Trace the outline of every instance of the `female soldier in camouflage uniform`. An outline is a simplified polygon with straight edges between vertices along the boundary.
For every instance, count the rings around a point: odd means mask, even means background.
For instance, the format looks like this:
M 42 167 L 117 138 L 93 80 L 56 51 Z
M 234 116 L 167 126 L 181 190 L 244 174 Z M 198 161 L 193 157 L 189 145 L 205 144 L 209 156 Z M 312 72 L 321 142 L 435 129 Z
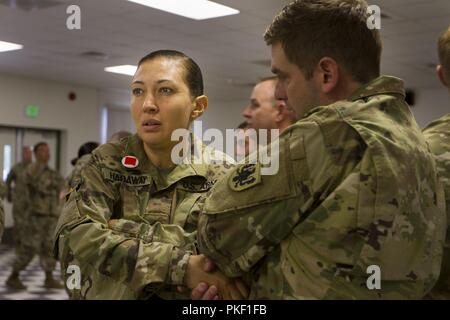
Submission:
M 172 132 L 177 129 L 188 129 L 194 119 L 200 117 L 207 108 L 208 100 L 203 94 L 202 72 L 194 61 L 180 52 L 166 50 L 151 53 L 140 61 L 131 86 L 132 92 L 131 110 L 138 134 L 118 142 L 105 144 L 95 150 L 91 159 L 81 171 L 78 183 L 68 195 L 55 235 L 55 254 L 59 256 L 72 298 L 91 299 L 144 299 L 156 295 L 163 298 L 175 298 L 180 297 L 176 286 L 196 287 L 195 278 L 184 276 L 191 263 L 200 263 L 203 257 L 196 255 L 195 237 L 198 213 L 203 202 L 202 197 L 229 166 L 230 160 L 220 153 L 220 163 L 193 164 L 189 163 L 175 164 L 171 157 L 172 149 L 179 141 L 171 141 Z M 208 273 L 210 283 L 217 286 L 224 298 L 241 298 L 234 283 L 218 272 Z M 195 140 L 191 147 L 201 152 L 196 155 L 208 154 L 211 150 Z

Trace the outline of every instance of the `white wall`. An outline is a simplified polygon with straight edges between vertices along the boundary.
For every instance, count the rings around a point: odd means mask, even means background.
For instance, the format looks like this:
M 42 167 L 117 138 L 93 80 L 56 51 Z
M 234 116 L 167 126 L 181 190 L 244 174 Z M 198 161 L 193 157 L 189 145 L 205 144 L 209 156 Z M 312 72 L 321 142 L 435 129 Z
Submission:
M 71 169 L 70 160 L 76 156 L 80 145 L 88 141 L 100 141 L 100 106 L 99 91 L 95 89 L 29 78 L 0 74 L 0 125 L 61 130 L 61 174 L 66 175 Z M 38 118 L 29 118 L 25 116 L 25 107 L 29 104 L 39 105 L 40 111 Z M 69 101 L 68 96 L 69 92 L 75 92 L 78 98 L 74 101 Z
M 115 133 L 119 131 L 128 131 L 134 134 L 136 131 L 134 123 L 132 119 L 130 110 L 122 108 L 121 109 L 107 106 L 108 112 L 107 119 L 107 133 L 106 137 L 107 139 Z
M 225 133 L 224 129 L 234 129 L 241 123 L 246 119 L 242 115 L 243 108 L 249 104 L 248 100 L 219 101 L 209 100 L 209 106 L 207 110 L 201 118 L 199 119 L 203 121 L 203 131 L 207 129 L 214 128 L 220 129 Z
M 450 112 L 450 95 L 447 89 L 442 86 L 442 88 L 418 89 L 416 91 L 416 105 L 411 108 L 415 116 L 417 121 L 422 128 L 424 127 L 432 121 L 439 118 L 444 115 Z

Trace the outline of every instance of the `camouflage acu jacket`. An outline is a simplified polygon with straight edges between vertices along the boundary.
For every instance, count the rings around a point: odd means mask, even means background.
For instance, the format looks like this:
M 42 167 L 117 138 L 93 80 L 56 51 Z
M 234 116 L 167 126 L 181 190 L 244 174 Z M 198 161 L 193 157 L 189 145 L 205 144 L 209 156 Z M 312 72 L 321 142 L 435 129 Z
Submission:
M 204 201 L 202 197 L 230 165 L 225 164 L 180 164 L 169 172 L 160 172 L 146 156 L 142 140 L 136 135 L 118 142 L 102 145 L 93 152 L 91 161 L 82 168 L 78 184 L 68 196 L 56 230 L 55 243 L 55 254 L 59 256 L 63 270 L 72 265 L 81 268 L 81 284 L 78 290 L 74 285 L 70 291 L 73 299 L 146 299 L 156 294 L 164 298 L 177 298 L 176 286 L 182 284 L 187 261 L 190 255 L 196 252 L 195 237 L 199 210 Z
M 420 298 L 431 289 L 439 275 L 445 229 L 445 217 L 442 209 L 443 193 L 438 187 L 434 162 L 421 131 L 404 99 L 405 95 L 402 81 L 396 78 L 383 76 L 362 87 L 346 100 L 313 109 L 302 119 L 285 131 L 279 138 L 279 170 L 277 174 L 262 176 L 260 164 L 240 164 L 213 188 L 199 219 L 198 239 L 200 252 L 212 258 L 228 276 L 246 276 L 251 290 L 250 298 L 257 299 L 387 299 Z
M 86 154 L 84 155 L 78 159 L 72 171 L 66 179 L 66 186 L 67 190 L 76 186 L 77 183 L 81 172 L 81 169 L 91 160 L 92 154 Z
M 29 200 L 29 209 L 32 214 L 42 215 L 59 216 L 60 212 L 60 206 L 59 195 L 64 187 L 64 179 L 58 172 L 45 165 L 36 162 L 29 165 L 26 170 L 26 184 L 28 188 Z
M 5 223 L 4 209 L 3 204 L 3 199 L 0 198 L 0 241 L 1 241 L 4 229 Z
M 29 200 L 28 189 L 26 183 L 26 170 L 29 164 L 21 163 L 17 163 L 11 170 L 8 174 L 6 182 L 8 189 L 8 193 L 11 193 L 13 204 L 16 206 L 24 207 Z M 14 189 L 12 189 L 12 183 L 14 183 Z
M 1 180 L 0 181 L 0 198 L 2 199 L 6 196 L 7 190 L 5 183 Z
M 425 137 L 429 144 L 432 152 L 435 156 L 438 175 L 444 185 L 446 202 L 447 228 L 446 244 L 444 250 L 444 255 L 441 272 L 438 282 L 430 294 L 430 298 L 441 299 L 450 299 L 450 215 L 450 114 L 449 114 L 429 124 L 424 130 Z

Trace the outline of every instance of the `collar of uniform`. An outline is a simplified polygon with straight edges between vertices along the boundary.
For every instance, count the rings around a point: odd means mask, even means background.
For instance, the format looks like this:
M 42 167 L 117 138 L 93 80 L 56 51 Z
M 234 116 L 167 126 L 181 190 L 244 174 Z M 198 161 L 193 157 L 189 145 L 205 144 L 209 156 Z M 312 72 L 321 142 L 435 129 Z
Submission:
M 404 82 L 400 79 L 395 77 L 389 76 L 380 76 L 359 88 L 349 97 L 348 101 L 354 101 L 376 95 L 383 94 L 398 94 L 404 97 L 406 96 L 404 86 Z
M 200 176 L 206 179 L 207 169 L 206 165 L 180 164 L 175 166 L 174 169 L 164 176 L 160 173 L 158 169 L 147 156 L 144 149 L 142 141 L 136 133 L 129 139 L 126 147 L 123 156 L 129 155 L 134 156 L 140 161 L 136 168 L 125 168 L 126 171 L 144 174 L 150 175 L 155 184 L 158 191 L 165 189 L 184 178 L 192 176 Z
M 49 168 L 47 164 L 40 163 L 36 161 L 35 164 L 35 168 L 37 171 L 41 171 L 45 170 Z
M 191 133 L 190 136 L 190 141 L 193 142 L 191 146 L 191 161 L 186 161 L 183 163 L 176 165 L 174 169 L 167 175 L 166 180 L 161 180 L 161 187 L 166 188 L 184 178 L 192 176 L 199 176 L 207 180 L 207 175 L 208 165 L 205 163 L 197 164 L 194 160 L 197 154 L 193 149 L 197 149 L 203 156 L 204 144 Z M 158 189 L 160 189 L 160 185 L 158 185 Z

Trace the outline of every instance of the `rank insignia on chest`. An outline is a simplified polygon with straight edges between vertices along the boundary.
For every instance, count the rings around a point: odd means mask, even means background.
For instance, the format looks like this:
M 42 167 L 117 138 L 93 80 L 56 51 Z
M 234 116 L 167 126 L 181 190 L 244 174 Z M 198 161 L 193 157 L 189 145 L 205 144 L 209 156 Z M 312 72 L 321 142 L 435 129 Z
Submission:
M 139 162 L 139 161 L 136 157 L 132 156 L 124 156 L 121 161 L 123 166 L 127 168 L 135 168 L 138 166 Z
M 259 163 L 255 164 L 251 164 L 239 165 L 232 174 L 229 179 L 229 186 L 232 190 L 237 191 L 242 191 L 250 188 L 260 183 L 261 181 L 261 175 L 260 164 Z

